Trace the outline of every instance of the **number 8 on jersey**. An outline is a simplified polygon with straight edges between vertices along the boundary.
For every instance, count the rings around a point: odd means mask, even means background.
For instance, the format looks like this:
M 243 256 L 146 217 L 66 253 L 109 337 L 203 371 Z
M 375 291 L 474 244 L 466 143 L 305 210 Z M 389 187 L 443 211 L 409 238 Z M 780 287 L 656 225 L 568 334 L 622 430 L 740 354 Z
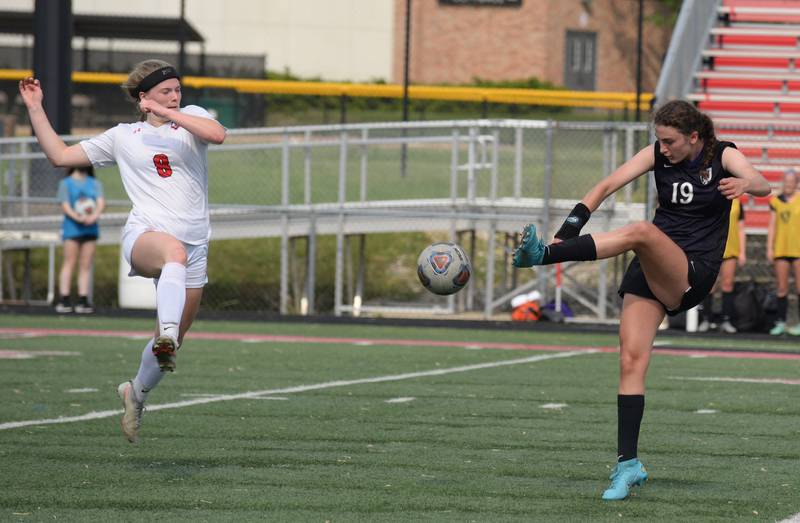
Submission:
M 154 155 L 153 160 L 156 170 L 159 176 L 163 178 L 167 178 L 171 176 L 173 171 L 169 162 L 169 157 L 165 154 L 162 153 Z

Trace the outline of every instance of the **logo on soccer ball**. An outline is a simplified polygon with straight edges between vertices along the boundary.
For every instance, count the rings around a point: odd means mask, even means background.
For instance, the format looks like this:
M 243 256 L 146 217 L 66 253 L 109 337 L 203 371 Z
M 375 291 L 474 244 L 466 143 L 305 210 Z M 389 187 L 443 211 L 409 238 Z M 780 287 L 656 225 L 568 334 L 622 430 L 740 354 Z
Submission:
M 464 265 L 458 275 L 453 279 L 453 283 L 456 287 L 460 288 L 466 285 L 469 280 L 470 276 L 470 271 L 469 267 Z
M 436 252 L 430 256 L 429 260 L 433 269 L 436 274 L 444 274 L 452 262 L 453 258 L 449 253 L 445 252 Z
M 462 289 L 469 281 L 471 274 L 471 267 L 468 257 L 459 246 L 453 243 L 442 243 L 431 244 L 421 252 L 417 260 L 417 274 L 420 281 L 425 288 L 437 295 L 450 295 Z

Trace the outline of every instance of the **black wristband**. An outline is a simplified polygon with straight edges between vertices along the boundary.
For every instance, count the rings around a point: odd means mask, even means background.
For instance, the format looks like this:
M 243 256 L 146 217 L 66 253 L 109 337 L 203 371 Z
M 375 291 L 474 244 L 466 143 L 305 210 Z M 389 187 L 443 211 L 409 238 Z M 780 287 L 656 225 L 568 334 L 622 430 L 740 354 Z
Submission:
M 565 240 L 576 237 L 579 235 L 582 228 L 589 220 L 591 213 L 589 209 L 583 203 L 579 202 L 573 209 L 560 228 L 555 235 L 556 239 Z

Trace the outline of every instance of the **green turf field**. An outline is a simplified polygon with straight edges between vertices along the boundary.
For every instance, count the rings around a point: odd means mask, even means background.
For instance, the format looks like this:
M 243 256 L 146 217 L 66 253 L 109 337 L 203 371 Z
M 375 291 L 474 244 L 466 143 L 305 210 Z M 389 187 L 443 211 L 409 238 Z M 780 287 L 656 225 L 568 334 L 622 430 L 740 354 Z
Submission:
M 778 521 L 800 512 L 800 359 L 767 359 L 744 351 L 800 355 L 797 343 L 708 337 L 660 336 L 658 341 L 672 348 L 734 349 L 733 358 L 691 352 L 657 353 L 652 361 L 640 453 L 652 480 L 629 500 L 609 503 L 600 501 L 615 455 L 617 354 L 608 351 L 617 337 L 609 333 L 476 330 L 362 325 L 198 321 L 179 353 L 178 368 L 151 395 L 138 445 L 128 444 L 120 434 L 116 385 L 134 375 L 144 341 L 133 337 L 153 330 L 153 320 L 6 315 L 0 321 L 0 521 L 188 521 L 754 521 Z

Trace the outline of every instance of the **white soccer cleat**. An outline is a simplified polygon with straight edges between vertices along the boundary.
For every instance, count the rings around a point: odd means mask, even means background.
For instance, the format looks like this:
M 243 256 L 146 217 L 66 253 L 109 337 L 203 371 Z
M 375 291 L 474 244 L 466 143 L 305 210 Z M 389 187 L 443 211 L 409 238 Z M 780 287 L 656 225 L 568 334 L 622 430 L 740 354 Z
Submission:
M 161 371 L 164 372 L 168 371 L 173 372 L 176 366 L 176 353 L 178 346 L 177 341 L 170 336 L 161 334 L 155 341 L 152 350 L 157 359 Z
M 144 408 L 144 403 L 136 401 L 132 382 L 128 381 L 119 385 L 117 391 L 119 396 L 122 401 L 124 412 L 121 421 L 121 427 L 124 435 L 129 442 L 134 443 L 138 442 L 138 435 L 141 424 L 141 419 Z

